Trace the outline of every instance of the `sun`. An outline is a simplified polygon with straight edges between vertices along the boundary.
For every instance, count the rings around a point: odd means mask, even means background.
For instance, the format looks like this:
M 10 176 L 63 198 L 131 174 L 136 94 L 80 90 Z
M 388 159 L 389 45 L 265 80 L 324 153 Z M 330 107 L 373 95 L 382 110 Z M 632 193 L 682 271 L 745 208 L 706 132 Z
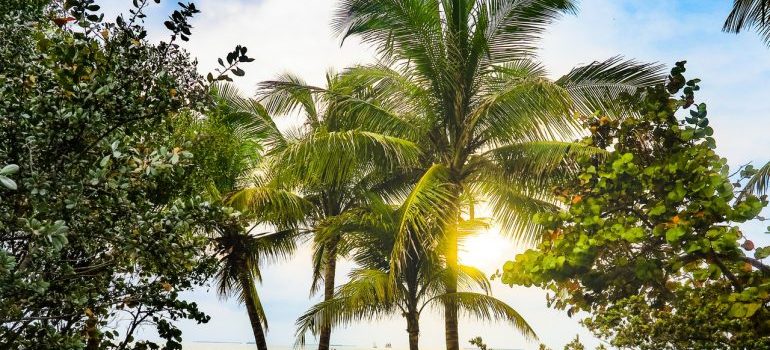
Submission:
M 460 264 L 473 266 L 478 268 L 485 272 L 491 272 L 503 265 L 506 260 L 510 260 L 511 256 L 507 256 L 514 251 L 512 242 L 501 235 L 498 230 L 490 229 L 490 230 L 468 238 L 462 242 L 459 253 Z

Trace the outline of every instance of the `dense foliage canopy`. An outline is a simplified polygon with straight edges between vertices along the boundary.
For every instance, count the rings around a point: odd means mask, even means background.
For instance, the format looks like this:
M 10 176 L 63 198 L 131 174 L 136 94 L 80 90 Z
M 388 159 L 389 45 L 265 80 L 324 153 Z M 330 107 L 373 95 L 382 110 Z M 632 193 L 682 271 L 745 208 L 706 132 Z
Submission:
M 506 264 L 502 278 L 505 283 L 541 286 L 552 292 L 549 302 L 557 308 L 569 308 L 570 315 L 582 309 L 593 315 L 584 323 L 599 336 L 611 339 L 614 345 L 628 348 L 661 349 L 701 348 L 754 348 L 769 342 L 770 267 L 762 262 L 770 250 L 758 247 L 742 232 L 738 224 L 756 218 L 767 202 L 766 198 L 742 194 L 731 181 L 726 159 L 717 156 L 705 103 L 695 103 L 694 91 L 699 90 L 699 79 L 684 81 L 684 61 L 673 68 L 667 84 L 645 89 L 641 102 L 625 102 L 629 112 L 637 112 L 624 119 L 611 119 L 605 116 L 589 117 L 584 120 L 591 133 L 583 142 L 607 150 L 607 154 L 582 158 L 578 179 L 557 189 L 568 210 L 539 218 L 547 228 L 546 239 L 534 250 L 529 250 Z M 679 110 L 688 113 L 682 120 L 676 115 Z
M 141 21 L 147 1 L 137 1 L 129 17 L 121 17 L 114 23 L 104 23 L 93 1 L 20 2 L 16 9 L 3 8 L 0 45 L 0 155 L 3 164 L 0 193 L 0 345 L 18 348 L 52 349 L 116 347 L 157 348 L 148 341 L 132 342 L 133 331 L 142 323 L 152 322 L 168 348 L 178 348 L 182 333 L 169 321 L 186 317 L 203 323 L 209 319 L 192 303 L 179 299 L 179 293 L 206 281 L 212 272 L 213 257 L 207 248 L 211 240 L 201 233 L 222 225 L 242 225 L 231 210 L 214 205 L 201 198 L 204 180 L 190 148 L 199 141 L 179 130 L 179 119 L 204 110 L 210 106 L 206 83 L 197 73 L 194 61 L 173 42 L 178 38 L 186 41 L 190 28 L 187 19 L 198 11 L 193 5 L 183 5 L 168 22 L 174 27 L 171 40 L 155 45 L 147 43 Z M 235 58 L 249 60 L 239 48 Z

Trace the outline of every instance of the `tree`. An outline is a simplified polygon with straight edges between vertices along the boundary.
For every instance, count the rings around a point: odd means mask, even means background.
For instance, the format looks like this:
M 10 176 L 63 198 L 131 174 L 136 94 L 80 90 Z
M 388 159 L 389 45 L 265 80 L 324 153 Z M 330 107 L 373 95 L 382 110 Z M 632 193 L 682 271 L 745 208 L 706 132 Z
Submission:
M 677 62 L 666 84 L 646 89 L 644 94 L 622 103 L 639 116 L 614 121 L 602 116 L 585 118 L 587 126 L 593 133 L 582 142 L 609 151 L 605 157 L 588 156 L 580 162 L 580 174 L 574 182 L 556 190 L 568 210 L 540 217 L 546 229 L 545 238 L 536 250 L 529 250 L 505 265 L 502 278 L 505 283 L 544 287 L 550 291 L 549 305 L 568 309 L 568 316 L 583 309 L 593 315 L 584 323 L 599 336 L 610 339 L 612 345 L 627 348 L 658 349 L 702 348 L 762 348 L 768 346 L 770 268 L 761 260 L 770 255 L 770 248 L 755 246 L 736 224 L 755 219 L 767 202 L 766 196 L 736 195 L 738 188 L 731 178 L 727 160 L 717 155 L 705 103 L 695 103 L 695 91 L 699 90 L 698 79 L 686 81 L 684 62 Z M 676 115 L 679 111 L 688 113 L 682 120 Z M 746 256 L 752 250 L 755 257 Z
M 76 1 L 14 1 L 2 9 L 0 48 L 0 116 L 0 158 L 5 166 L 0 189 L 0 347 L 48 349 L 155 348 L 159 345 L 146 341 L 135 342 L 132 335 L 140 325 L 152 323 L 168 349 L 180 348 L 181 334 L 172 321 L 185 318 L 203 323 L 209 319 L 195 304 L 181 299 L 180 293 L 205 282 L 212 272 L 213 257 L 208 253 L 208 239 L 203 233 L 230 219 L 228 211 L 189 194 L 201 191 L 192 187 L 196 158 L 187 148 L 189 140 L 179 140 L 174 134 L 176 118 L 187 112 L 207 109 L 206 85 L 186 53 L 175 43 L 177 39 L 185 40 L 191 28 L 186 21 L 198 11 L 192 4 L 182 4 L 166 25 L 172 27 L 172 39 L 157 45 L 147 43 L 141 21 L 147 1 L 137 1 L 130 16 L 120 18 L 114 23 L 103 22 L 93 1 Z M 117 324 L 124 332 L 117 332 L 108 320 L 127 319 Z
M 395 247 L 392 271 L 397 271 L 409 241 L 408 229 L 419 232 L 418 239 L 426 246 L 441 244 L 448 249 L 443 252 L 448 270 L 458 271 L 456 226 L 461 220 L 473 219 L 473 203 L 482 202 L 490 207 L 497 221 L 507 232 L 522 241 L 535 239 L 535 226 L 530 218 L 534 213 L 552 211 L 557 208 L 545 189 L 573 173 L 571 163 L 563 158 L 595 152 L 593 148 L 562 141 L 579 126 L 571 116 L 573 111 L 612 111 L 610 97 L 661 81 L 658 67 L 615 58 L 576 69 L 556 81 L 547 80 L 544 68 L 531 60 L 538 40 L 545 28 L 561 15 L 575 10 L 574 2 L 565 0 L 514 1 L 426 0 L 348 0 L 341 3 L 334 21 L 335 30 L 344 38 L 357 36 L 378 49 L 382 64 L 355 68 L 348 72 L 350 78 L 370 88 L 378 97 L 368 100 L 339 97 L 338 102 L 356 111 L 347 114 L 348 122 L 363 128 L 412 140 L 421 147 L 423 157 L 407 201 Z M 445 311 L 447 350 L 459 350 L 457 306 L 449 302 Z M 456 289 L 456 272 L 448 275 L 446 282 L 449 293 Z
M 481 319 L 496 319 L 509 322 L 529 338 L 534 338 L 535 334 L 520 314 L 503 302 L 489 295 L 491 287 L 487 277 L 479 270 L 470 266 L 460 265 L 459 284 L 463 291 L 447 293 L 444 282 L 448 271 L 439 263 L 440 257 L 434 251 L 427 251 L 416 245 L 408 250 L 405 264 L 395 277 L 389 272 L 391 255 L 395 242 L 397 225 L 403 208 L 394 208 L 382 202 L 373 201 L 367 210 L 348 213 L 344 225 L 350 242 L 354 245 L 351 256 L 359 267 L 351 273 L 350 281 L 338 288 L 333 297 L 314 306 L 298 319 L 298 344 L 303 346 L 307 330 L 317 333 L 324 324 L 339 325 L 364 320 L 373 320 L 399 313 L 406 319 L 410 350 L 417 350 L 419 346 L 420 316 L 426 308 L 439 307 L 448 300 L 452 300 L 469 315 Z M 480 225 L 466 224 L 462 232 L 466 236 L 478 229 Z M 472 292 L 479 287 L 484 293 Z
M 286 257 L 294 251 L 295 245 L 294 231 L 290 230 L 280 232 L 255 235 L 243 232 L 239 225 L 230 230 L 221 230 L 215 240 L 220 257 L 218 269 L 216 274 L 218 293 L 222 296 L 237 295 L 239 299 L 246 307 L 258 350 L 267 350 L 265 332 L 268 326 L 267 319 L 254 284 L 261 281 L 260 264 L 266 260 Z
M 360 129 L 354 126 L 338 123 L 341 113 L 337 101 L 337 94 L 354 95 L 356 87 L 334 74 L 327 74 L 327 89 L 308 86 L 297 77 L 287 74 L 274 81 L 268 81 L 261 84 L 260 97 L 266 108 L 250 112 L 260 114 L 269 119 L 269 115 L 300 115 L 303 124 L 295 131 L 284 134 L 273 126 L 265 130 L 268 135 L 263 178 L 257 184 L 264 189 L 300 192 L 310 207 L 303 232 L 313 235 L 313 279 L 310 293 L 315 293 L 322 286 L 325 300 L 330 300 L 334 293 L 337 258 L 348 253 L 345 231 L 339 225 L 342 218 L 369 201 L 369 194 L 376 186 L 385 191 L 392 186 L 401 186 L 397 181 L 387 185 L 387 174 L 404 165 L 415 164 L 419 153 L 417 147 L 412 142 L 396 137 Z M 244 204 L 258 202 L 251 196 L 265 192 L 257 188 L 246 188 L 237 195 Z M 321 327 L 319 334 L 319 348 L 329 348 L 331 333 L 331 325 Z
M 274 127 L 271 120 L 263 118 L 261 114 L 253 112 L 262 108 L 258 103 L 241 98 L 239 91 L 230 85 L 214 85 L 211 90 L 216 107 L 209 111 L 205 117 L 193 116 L 180 119 L 182 139 L 192 140 L 190 150 L 199 157 L 197 173 L 191 180 L 199 179 L 204 182 L 194 187 L 205 190 L 208 198 L 219 205 L 235 204 L 239 207 L 246 207 L 252 215 L 235 215 L 227 224 L 221 223 L 210 233 L 218 261 L 215 274 L 218 294 L 223 297 L 236 294 L 247 310 L 257 347 L 262 350 L 267 350 L 265 334 L 268 327 L 267 318 L 255 286 L 261 279 L 260 267 L 263 263 L 285 258 L 295 250 L 296 225 L 303 220 L 306 205 L 301 198 L 290 193 L 265 189 L 267 200 L 246 204 L 240 203 L 237 197 L 225 198 L 240 188 L 244 178 L 248 178 L 250 173 L 259 167 L 262 150 L 261 144 L 266 137 L 265 128 Z M 276 232 L 251 233 L 258 227 L 276 227 Z

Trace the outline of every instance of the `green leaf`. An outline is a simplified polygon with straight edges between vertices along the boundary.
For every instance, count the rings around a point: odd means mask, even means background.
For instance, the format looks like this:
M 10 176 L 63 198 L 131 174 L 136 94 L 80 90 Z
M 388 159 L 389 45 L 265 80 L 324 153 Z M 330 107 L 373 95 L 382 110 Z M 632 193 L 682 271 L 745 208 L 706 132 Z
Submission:
M 682 236 L 686 233 L 684 229 L 680 226 L 676 226 L 666 231 L 666 239 L 669 243 L 673 243 L 679 241 Z
M 763 259 L 768 257 L 769 255 L 770 257 L 770 247 L 760 247 L 762 248 L 757 248 L 755 252 L 755 258 L 758 259 Z
M 649 215 L 653 216 L 657 216 L 662 214 L 666 212 L 666 207 L 664 203 L 659 203 L 649 211 Z
M 8 165 L 7 165 L 0 170 L 0 175 L 9 175 L 14 174 L 19 171 L 19 166 L 15 164 L 10 164 Z
M 16 182 L 6 176 L 0 175 L 0 183 L 5 187 L 8 189 L 12 190 L 16 190 L 17 186 Z

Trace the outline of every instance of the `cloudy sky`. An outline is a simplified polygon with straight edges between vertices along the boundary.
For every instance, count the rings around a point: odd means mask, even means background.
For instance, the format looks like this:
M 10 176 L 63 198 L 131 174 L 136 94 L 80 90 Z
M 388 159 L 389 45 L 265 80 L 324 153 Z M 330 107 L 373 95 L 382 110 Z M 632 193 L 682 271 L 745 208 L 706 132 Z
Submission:
M 715 128 L 720 152 L 734 165 L 750 162 L 761 164 L 769 160 L 770 107 L 766 98 L 770 96 L 770 51 L 753 32 L 737 36 L 720 32 L 722 21 L 729 11 L 729 0 L 582 0 L 579 15 L 566 17 L 551 28 L 543 40 L 540 57 L 555 78 L 566 73 L 574 66 L 621 55 L 645 62 L 660 62 L 670 65 L 679 60 L 689 60 L 687 78 L 699 77 L 703 80 L 698 98 L 709 103 L 709 116 Z M 340 70 L 350 65 L 373 61 L 373 51 L 351 39 L 343 45 L 332 35 L 329 24 L 336 0 L 196 0 L 196 4 L 203 12 L 193 20 L 193 35 L 186 47 L 199 59 L 201 72 L 205 73 L 216 67 L 216 59 L 223 56 L 237 44 L 247 46 L 254 62 L 245 67 L 247 75 L 236 82 L 245 94 L 252 94 L 258 82 L 288 71 L 298 74 L 311 83 L 322 84 L 327 69 Z M 308 298 L 310 275 L 310 254 L 305 247 L 290 261 L 265 268 L 264 284 L 258 288 L 271 323 L 267 343 L 275 345 L 292 345 L 295 318 L 318 299 Z M 497 284 L 494 290 L 495 296 L 511 304 L 528 319 L 545 344 L 558 349 L 577 334 L 592 346 L 599 343 L 562 312 L 547 309 L 543 291 L 509 287 Z M 204 288 L 189 294 L 213 319 L 208 325 L 182 324 L 186 340 L 253 341 L 245 310 L 234 302 L 222 302 Z M 337 330 L 333 335 L 333 344 L 381 345 L 391 341 L 396 348 L 406 348 L 405 324 L 399 317 Z M 479 335 L 493 348 L 534 349 L 536 344 L 524 342 L 514 331 L 503 325 L 483 323 L 468 319 L 461 325 L 461 341 Z M 490 273 L 521 250 L 491 232 L 481 239 L 473 253 L 466 253 L 465 258 Z M 443 348 L 443 322 L 435 315 L 427 315 L 422 320 L 421 345 L 427 349 Z M 161 23 L 177 2 L 165 0 L 151 9 L 147 25 L 154 40 L 166 36 Z M 108 17 L 128 9 L 130 0 L 101 0 Z M 755 224 L 745 227 L 759 237 L 764 226 Z M 343 265 L 338 275 L 344 276 L 350 265 Z

